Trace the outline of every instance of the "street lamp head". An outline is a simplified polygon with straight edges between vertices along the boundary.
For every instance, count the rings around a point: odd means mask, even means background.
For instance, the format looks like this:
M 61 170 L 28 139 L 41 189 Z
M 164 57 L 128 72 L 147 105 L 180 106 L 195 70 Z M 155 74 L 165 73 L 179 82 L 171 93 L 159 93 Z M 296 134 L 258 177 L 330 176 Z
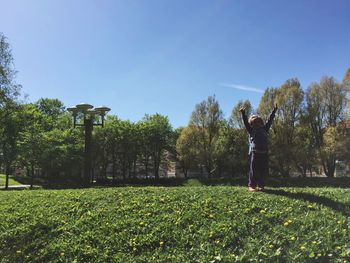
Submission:
M 73 106 L 72 107 L 68 107 L 67 110 L 68 111 L 72 113 L 74 115 L 76 115 L 78 112 L 79 111 L 77 107 Z
M 96 109 L 88 109 L 87 111 L 86 109 L 86 114 L 91 115 L 89 116 L 93 117 L 97 114 L 99 114 L 98 110 L 97 112 Z
M 79 103 L 81 104 L 77 104 L 76 107 L 79 111 L 84 113 L 88 110 L 93 108 L 93 106 L 89 104 L 85 103 Z
M 111 109 L 105 106 L 98 106 L 100 107 L 96 107 L 94 110 L 100 114 L 102 116 L 104 116 L 107 112 L 111 110 Z

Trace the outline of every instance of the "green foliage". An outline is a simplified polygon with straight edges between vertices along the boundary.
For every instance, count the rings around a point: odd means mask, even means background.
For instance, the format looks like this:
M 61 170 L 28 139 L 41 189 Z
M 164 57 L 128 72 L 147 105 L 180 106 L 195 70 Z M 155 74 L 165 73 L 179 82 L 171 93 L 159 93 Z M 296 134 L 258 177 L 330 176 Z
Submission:
M 11 49 L 10 45 L 7 41 L 6 37 L 0 32 L 0 108 L 4 106 L 7 103 L 5 102 L 14 100 L 18 97 L 21 86 L 16 83 L 15 80 L 17 72 L 14 67 L 13 58 Z
M 348 189 L 324 188 L 284 188 L 272 189 L 265 193 L 250 193 L 243 187 L 215 186 L 217 187 L 177 187 L 171 188 L 155 187 L 103 189 L 59 190 L 44 190 L 13 192 L 0 192 L 0 198 L 8 201 L 0 203 L 2 214 L 0 237 L 0 257 L 3 262 L 188 262 L 194 261 L 207 262 L 263 261 L 268 262 L 341 262 L 350 260 L 350 238 L 348 234 L 350 229 L 349 212 L 350 193 Z
M 199 136 L 197 126 L 189 125 L 181 130 L 181 132 L 176 142 L 176 147 L 177 157 L 181 165 L 183 172 L 186 178 L 189 169 L 194 168 L 199 164 L 198 155 L 199 157 L 199 149 L 198 151 L 199 144 L 198 140 Z
M 340 84 L 332 77 L 322 77 L 319 84 L 314 82 L 308 89 L 306 97 L 307 103 L 307 114 L 309 123 L 313 133 L 313 138 L 315 145 L 320 157 L 320 162 L 323 166 L 325 172 L 327 176 L 332 177 L 334 176 L 335 165 L 335 161 L 337 157 L 335 151 L 330 151 L 330 149 L 327 145 L 331 141 L 325 142 L 324 139 L 331 136 L 324 135 L 328 128 L 337 126 L 339 122 L 344 120 L 345 115 L 346 97 L 346 87 Z
M 13 169 L 13 164 L 17 153 L 16 140 L 19 130 L 20 123 L 18 116 L 18 110 L 19 106 L 17 100 L 21 86 L 15 82 L 16 74 L 17 72 L 14 67 L 12 54 L 10 46 L 5 36 L 0 31 L 0 158 L 0 170 L 3 165 L 6 175 L 9 175 Z
M 203 101 L 195 106 L 195 109 L 192 113 L 189 124 L 195 127 L 197 131 L 198 136 L 198 140 L 199 160 L 200 164 L 204 165 L 206 169 L 210 178 L 212 176 L 218 165 L 215 162 L 216 157 L 215 148 L 215 143 L 219 134 L 221 123 L 223 119 L 223 114 L 220 108 L 219 102 L 216 100 L 215 96 L 209 96 L 208 99 Z
M 235 128 L 244 128 L 244 123 L 243 125 L 241 114 L 239 110 L 243 107 L 245 108 L 246 115 L 249 116 L 252 114 L 253 110 L 252 106 L 249 100 L 244 100 L 246 101 L 239 101 L 234 107 L 231 112 L 231 117 L 230 115 L 229 122 L 230 126 L 234 127 Z

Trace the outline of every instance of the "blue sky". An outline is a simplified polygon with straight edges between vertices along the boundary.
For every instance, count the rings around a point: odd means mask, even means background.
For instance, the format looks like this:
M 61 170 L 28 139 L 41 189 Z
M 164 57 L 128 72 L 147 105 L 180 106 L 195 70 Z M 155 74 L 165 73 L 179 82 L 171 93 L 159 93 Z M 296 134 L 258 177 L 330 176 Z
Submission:
M 0 0 L 1 13 L 0 20 L 0 31 L 6 35 L 11 45 L 16 68 L 19 72 L 17 80 L 23 87 L 22 93 L 29 95 L 29 101 L 35 101 L 41 97 L 58 98 L 67 106 L 86 101 L 96 106 L 103 104 L 112 108 L 112 113 L 123 119 L 140 120 L 145 113 L 152 114 L 157 112 L 168 116 L 174 127 L 186 125 L 195 105 L 215 93 L 227 118 L 237 101 L 249 99 L 256 108 L 265 88 L 279 86 L 287 79 L 297 77 L 305 90 L 312 81 L 318 81 L 324 75 L 329 75 L 341 80 L 350 63 L 350 0 L 298 0 L 292 1 L 230 0 L 132 0 L 90 1 L 46 0 L 38 1 Z

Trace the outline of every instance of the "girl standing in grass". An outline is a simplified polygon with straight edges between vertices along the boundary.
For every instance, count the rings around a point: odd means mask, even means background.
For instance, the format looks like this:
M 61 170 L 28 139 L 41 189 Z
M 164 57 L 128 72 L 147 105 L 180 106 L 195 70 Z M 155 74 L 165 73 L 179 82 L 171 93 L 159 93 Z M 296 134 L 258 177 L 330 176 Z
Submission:
M 245 127 L 249 135 L 250 149 L 249 147 L 250 165 L 249 177 L 248 190 L 251 191 L 264 190 L 265 182 L 265 178 L 268 174 L 268 132 L 271 126 L 277 110 L 277 103 L 273 109 L 269 117 L 267 122 L 265 124 L 261 117 L 257 115 L 253 115 L 248 119 L 245 113 L 245 109 L 243 106 L 240 110 Z

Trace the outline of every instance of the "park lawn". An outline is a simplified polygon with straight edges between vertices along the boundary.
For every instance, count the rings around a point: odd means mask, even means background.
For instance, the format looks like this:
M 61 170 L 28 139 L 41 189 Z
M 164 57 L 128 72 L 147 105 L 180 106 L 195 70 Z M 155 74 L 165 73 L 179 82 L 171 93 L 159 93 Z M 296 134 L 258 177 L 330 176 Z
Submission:
M 234 261 L 293 262 L 338 262 L 350 262 L 350 189 L 326 188 L 271 188 L 267 192 L 248 193 L 246 187 L 232 186 L 200 186 L 198 187 L 136 187 L 96 188 L 72 190 L 32 190 L 0 192 L 0 258 L 2 262 L 187 262 L 230 262 Z
M 21 185 L 21 183 L 15 180 L 11 174 L 9 177 L 9 183 L 10 187 L 12 185 Z M 0 174 L 0 187 L 5 186 L 6 182 L 6 175 L 2 174 Z

